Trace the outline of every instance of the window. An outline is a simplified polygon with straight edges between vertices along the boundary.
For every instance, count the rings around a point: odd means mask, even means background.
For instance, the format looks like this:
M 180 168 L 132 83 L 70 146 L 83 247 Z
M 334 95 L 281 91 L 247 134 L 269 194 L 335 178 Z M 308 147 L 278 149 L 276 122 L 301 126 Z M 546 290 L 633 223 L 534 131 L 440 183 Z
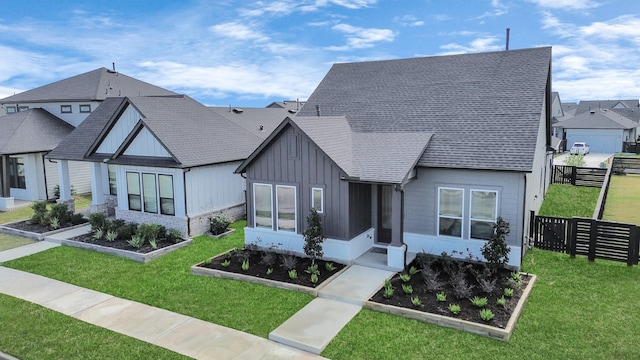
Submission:
M 160 208 L 161 214 L 168 215 L 175 215 L 174 195 L 173 188 L 173 177 L 170 175 L 158 175 L 159 189 Z
M 175 215 L 175 208 L 173 182 L 173 176 L 160 174 L 148 173 L 127 172 L 127 189 L 129 201 L 129 210 L 142 211 L 149 213 L 159 213 L 165 215 Z
M 127 181 L 127 185 L 129 208 L 131 210 L 142 211 L 141 195 L 140 182 L 140 174 L 138 173 L 126 172 Z
M 144 212 L 158 213 L 157 197 L 156 174 L 143 173 L 142 178 L 144 206 Z
M 493 227 L 497 220 L 497 191 L 471 190 L 470 215 L 470 237 L 474 239 L 482 239 L 489 240 L 493 233 Z
M 263 184 L 254 184 L 254 217 L 255 227 L 267 228 L 271 229 L 273 228 L 272 211 L 272 186 Z
M 18 107 L 18 109 L 20 112 L 23 111 L 29 110 L 29 106 L 26 106 L 22 105 Z
M 277 223 L 277 230 L 282 231 L 287 231 L 296 232 L 296 197 L 295 192 L 296 188 L 291 186 L 276 186 L 276 191 Z
M 16 111 L 16 106 L 7 106 L 6 109 L 6 114 L 9 114 L 16 113 L 17 109 Z
M 323 189 L 321 188 L 312 188 L 311 197 L 312 195 L 311 202 L 311 207 L 315 209 L 318 213 L 322 213 L 324 212 L 323 195 Z
M 61 113 L 72 113 L 72 106 L 70 105 L 61 105 Z
M 116 171 L 116 170 L 114 165 L 109 165 L 107 166 L 108 172 L 109 190 L 109 194 L 112 195 L 117 195 Z
M 91 105 L 89 104 L 82 104 L 84 105 L 79 105 L 79 112 L 82 113 L 90 113 L 91 111 Z
M 9 182 L 11 188 L 26 189 L 25 172 L 24 165 L 24 161 L 22 157 L 9 157 Z
M 463 205 L 463 198 L 464 192 L 462 189 L 446 188 L 439 188 L 438 195 L 438 235 L 442 235 L 458 237 L 462 237 Z

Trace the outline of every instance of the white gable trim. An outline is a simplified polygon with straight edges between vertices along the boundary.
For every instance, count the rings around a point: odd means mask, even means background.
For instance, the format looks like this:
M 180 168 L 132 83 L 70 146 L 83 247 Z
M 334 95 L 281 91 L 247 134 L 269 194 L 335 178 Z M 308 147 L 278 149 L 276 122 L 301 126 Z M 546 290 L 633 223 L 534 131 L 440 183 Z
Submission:
M 114 125 L 105 137 L 95 152 L 95 153 L 106 154 L 114 154 L 120 147 L 125 140 L 130 134 L 142 116 L 134 107 L 129 105 L 116 121 Z
M 124 155 L 141 156 L 172 158 L 172 157 L 168 151 L 150 131 L 144 126 L 127 147 L 123 154 Z

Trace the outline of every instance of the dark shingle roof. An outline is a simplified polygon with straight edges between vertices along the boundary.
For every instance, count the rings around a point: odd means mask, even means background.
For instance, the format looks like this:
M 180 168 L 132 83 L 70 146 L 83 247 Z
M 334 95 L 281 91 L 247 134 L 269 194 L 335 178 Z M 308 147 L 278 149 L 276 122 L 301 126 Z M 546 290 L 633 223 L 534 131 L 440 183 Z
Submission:
M 613 110 L 615 112 L 623 116 L 636 122 L 640 122 L 640 100 L 636 99 L 628 99 L 626 100 L 593 100 L 581 101 L 577 106 L 575 114 L 576 115 L 583 113 L 587 113 L 592 110 L 605 109 Z
M 615 112 L 610 110 L 591 110 L 591 111 L 578 114 L 569 119 L 558 122 L 555 126 L 558 127 L 568 129 L 630 129 L 638 127 L 638 123 Z
M 345 116 L 354 132 L 421 132 L 434 134 L 418 165 L 437 167 L 531 171 L 540 125 L 545 113 L 543 105 L 547 92 L 547 82 L 550 77 L 551 47 L 484 53 L 340 64 L 335 64 L 296 116 L 316 116 L 316 104 L 322 116 Z M 516 143 L 519 151 L 513 151 Z
M 151 96 L 176 95 L 173 92 L 136 79 L 123 74 L 111 71 L 103 67 L 92 71 L 65 79 L 30 90 L 1 99 L 0 103 L 31 102 L 72 101 L 84 101 L 95 100 L 100 101 L 113 96 L 119 97 L 132 96 Z
M 56 147 L 68 134 L 72 132 L 73 127 L 67 123 L 43 109 L 31 109 L 0 117 L 0 154 L 14 154 L 38 152 L 49 151 Z
M 48 156 L 54 158 L 100 161 L 101 157 L 88 153 L 92 148 L 98 146 L 96 140 L 108 133 L 104 129 L 109 127 L 116 117 L 118 109 L 127 104 L 133 106 L 142 116 L 141 122 L 173 156 L 176 167 L 189 167 L 233 161 L 245 159 L 261 142 L 260 138 L 187 96 L 150 97 L 135 97 L 123 99 L 106 99 L 68 138 Z M 69 143 L 82 138 L 92 139 L 70 150 L 63 148 Z M 144 160 L 133 158 L 129 161 L 137 163 Z M 128 162 L 127 158 L 123 157 L 116 162 Z
M 260 108 L 240 108 L 218 107 L 210 107 L 210 109 L 219 115 L 226 118 L 263 139 L 264 139 L 288 116 L 292 115 L 287 108 L 282 107 Z

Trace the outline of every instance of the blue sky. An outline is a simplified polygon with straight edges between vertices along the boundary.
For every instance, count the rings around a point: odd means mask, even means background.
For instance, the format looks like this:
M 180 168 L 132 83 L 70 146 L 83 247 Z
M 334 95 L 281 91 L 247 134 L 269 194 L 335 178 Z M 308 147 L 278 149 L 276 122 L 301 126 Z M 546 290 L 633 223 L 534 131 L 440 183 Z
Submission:
M 196 1 L 121 1 L 30 0 L 5 2 L 0 18 L 0 98 L 101 67 L 110 68 L 114 61 L 118 71 L 177 92 L 187 94 L 207 105 L 228 106 L 265 106 L 272 101 L 306 99 L 333 63 L 504 50 L 506 27 L 510 28 L 510 49 L 553 45 L 553 87 L 564 102 L 597 99 L 630 99 L 640 97 L 640 9 L 625 0 L 406 0 Z

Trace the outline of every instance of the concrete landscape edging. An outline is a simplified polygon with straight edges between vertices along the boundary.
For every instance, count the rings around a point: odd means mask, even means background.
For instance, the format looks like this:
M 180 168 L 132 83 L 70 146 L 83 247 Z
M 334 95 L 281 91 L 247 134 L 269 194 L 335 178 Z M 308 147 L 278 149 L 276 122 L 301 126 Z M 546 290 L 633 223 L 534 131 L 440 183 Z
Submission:
M 0 225 L 0 233 L 3 233 L 11 235 L 24 237 L 38 241 L 43 241 L 47 237 L 59 233 L 79 228 L 87 225 L 89 223 L 84 223 L 54 230 L 40 234 L 34 232 L 26 231 L 9 227 L 9 225 L 23 222 L 24 220 Z
M 370 301 L 366 301 L 363 305 L 365 308 L 430 323 L 496 339 L 504 341 L 508 341 L 513 331 L 527 299 L 531 292 L 537 277 L 533 274 L 525 274 L 531 277 L 520 298 L 505 328 L 504 329 L 484 324 L 481 324 L 446 316 L 419 311 L 411 309 L 382 304 Z
M 64 246 L 74 247 L 94 251 L 105 254 L 117 256 L 143 263 L 148 262 L 161 256 L 191 244 L 194 241 L 190 238 L 178 243 L 146 253 L 140 253 L 132 251 L 112 248 L 104 246 L 77 241 L 66 239 L 59 240 L 59 243 Z

